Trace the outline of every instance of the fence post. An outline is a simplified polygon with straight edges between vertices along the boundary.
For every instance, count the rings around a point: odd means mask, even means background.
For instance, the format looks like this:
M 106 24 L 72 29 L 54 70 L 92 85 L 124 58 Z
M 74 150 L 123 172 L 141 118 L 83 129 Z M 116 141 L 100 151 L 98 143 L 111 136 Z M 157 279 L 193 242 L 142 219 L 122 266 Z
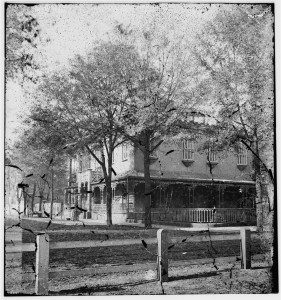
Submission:
M 243 228 L 240 230 L 241 242 L 241 268 L 244 269 L 250 269 L 251 267 L 251 231 L 248 229 Z
M 157 264 L 158 262 L 158 269 L 157 267 L 158 273 L 158 278 L 160 282 L 167 282 L 168 280 L 168 234 L 167 230 L 161 229 L 160 228 L 157 232 L 158 250 L 158 259 Z
M 37 249 L 36 247 L 36 274 L 35 291 L 36 295 L 48 295 L 48 291 L 49 271 L 49 236 L 46 234 L 40 234 L 36 236 Z

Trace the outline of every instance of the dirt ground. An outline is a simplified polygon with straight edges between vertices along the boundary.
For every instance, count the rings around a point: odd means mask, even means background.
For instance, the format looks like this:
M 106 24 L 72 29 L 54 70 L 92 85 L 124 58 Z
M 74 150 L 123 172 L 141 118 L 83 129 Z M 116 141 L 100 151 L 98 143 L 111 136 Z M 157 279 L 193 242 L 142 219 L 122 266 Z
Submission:
M 253 258 L 251 270 L 241 270 L 240 253 L 240 244 L 238 240 L 200 242 L 192 241 L 191 235 L 184 243 L 181 236 L 179 242 L 169 250 L 169 281 L 161 286 L 157 281 L 156 267 L 138 270 L 138 264 L 156 263 L 157 255 L 157 244 L 148 244 L 146 249 L 140 240 L 156 237 L 156 229 L 148 230 L 133 227 L 113 228 L 109 231 L 102 227 L 91 225 L 90 229 L 83 226 L 78 229 L 74 227 L 70 229 L 60 226 L 54 228 L 49 232 L 51 241 L 80 241 L 92 239 L 102 242 L 106 231 L 110 239 L 120 239 L 124 238 L 138 240 L 140 244 L 104 247 L 50 250 L 50 271 L 67 270 L 81 270 L 85 268 L 94 268 L 118 266 L 121 272 L 109 274 L 50 279 L 49 285 L 50 295 L 133 295 L 184 294 L 270 293 L 271 287 L 270 258 L 269 245 L 261 240 L 259 236 L 252 237 L 251 251 Z M 24 252 L 6 267 L 6 278 L 9 278 L 6 288 L 7 293 L 15 293 L 34 294 L 34 280 L 21 283 L 20 272 L 28 272 L 34 275 L 35 252 Z M 46 224 L 25 221 L 22 227 L 40 231 L 42 227 L 46 228 Z M 34 242 L 35 237 L 33 233 L 23 230 L 22 235 L 23 242 Z M 219 258 L 223 256 L 232 256 L 232 263 L 218 263 Z M 209 258 L 209 264 L 200 262 L 190 266 L 190 262 Z M 137 266 L 135 271 L 125 272 L 126 265 Z M 19 260 L 21 265 L 15 264 Z
M 270 293 L 270 274 L 269 269 L 261 261 L 254 264 L 256 269 L 248 270 L 241 270 L 239 264 L 227 264 L 219 266 L 219 270 L 217 270 L 211 265 L 198 265 L 185 267 L 169 268 L 169 282 L 163 283 L 162 287 L 156 279 L 156 270 L 151 270 L 126 274 L 122 274 L 106 276 L 95 276 L 95 278 L 86 278 L 82 285 L 79 277 L 80 287 L 70 282 L 67 289 L 58 291 L 58 287 L 54 284 L 51 289 L 50 295 L 60 295 L 64 294 L 79 295 L 150 295 L 168 294 L 170 295 L 189 294 L 209 294 L 248 293 Z
M 200 264 L 184 266 L 169 267 L 169 281 L 161 285 L 157 280 L 157 275 L 155 269 L 127 272 L 122 272 L 122 266 L 120 266 L 120 273 L 103 275 L 75 277 L 69 278 L 51 279 L 49 283 L 49 295 L 93 295 L 98 296 L 107 295 L 158 295 L 165 294 L 169 295 L 192 294 L 234 294 L 238 293 L 249 294 L 257 294 L 270 293 L 270 267 L 264 260 L 258 259 L 253 261 L 252 270 L 241 270 L 239 262 L 234 261 L 227 263 L 218 263 L 215 269 L 213 264 Z M 26 294 L 34 294 L 34 282 L 22 284 L 22 292 Z

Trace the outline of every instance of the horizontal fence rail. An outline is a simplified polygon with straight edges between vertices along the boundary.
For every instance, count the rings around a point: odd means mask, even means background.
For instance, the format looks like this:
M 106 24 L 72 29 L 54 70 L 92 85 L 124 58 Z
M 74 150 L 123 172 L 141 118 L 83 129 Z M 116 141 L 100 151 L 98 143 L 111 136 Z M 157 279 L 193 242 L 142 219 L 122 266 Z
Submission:
M 227 224 L 234 223 L 255 224 L 256 220 L 256 210 L 253 208 L 153 208 L 151 211 L 151 218 L 153 223 L 161 223 L 167 222 L 178 223 L 218 223 Z M 132 219 L 136 221 L 144 220 L 144 212 L 128 212 L 128 219 Z
M 96 270 L 96 268 L 89 268 L 82 270 L 71 270 L 49 271 L 49 253 L 51 249 L 78 248 L 99 247 L 103 247 L 123 245 L 142 244 L 142 241 L 138 239 L 114 240 L 106 241 L 91 241 L 75 242 L 71 241 L 67 242 L 50 242 L 48 234 L 44 233 L 36 236 L 36 248 L 34 243 L 23 243 L 7 244 L 5 247 L 5 253 L 12 253 L 34 251 L 36 252 L 35 277 L 35 293 L 38 295 L 48 295 L 49 288 L 48 286 L 50 278 L 55 278 L 64 276 L 68 277 L 68 276 L 100 274 L 107 271 L 108 267 L 100 268 L 100 270 Z M 211 233 L 213 232 L 218 234 L 211 236 L 212 241 L 231 240 L 241 240 L 241 248 L 242 268 L 251 268 L 250 241 L 251 229 L 240 227 L 222 227 L 220 228 L 211 228 L 207 230 L 196 228 L 178 228 L 173 230 L 187 231 L 185 232 Z M 148 244 L 158 243 L 158 252 L 157 261 L 158 279 L 161 281 L 168 281 L 168 259 L 167 255 L 168 251 L 168 245 L 170 242 L 177 243 L 180 237 L 176 237 L 168 239 L 168 231 L 160 228 L 157 232 L 157 238 L 145 239 Z M 192 235 L 192 241 L 202 242 L 211 240 L 209 235 L 202 236 L 197 235 Z M 136 270 L 136 266 L 137 265 L 125 266 L 125 270 L 132 271 Z M 111 272 L 118 272 L 118 268 L 120 271 L 120 266 L 110 266 Z M 34 274 L 26 273 L 26 276 L 30 278 L 34 278 Z M 146 265 L 143 269 L 147 269 Z M 254 233 L 257 230 L 253 229 Z
M 92 240 L 80 242 L 71 241 L 61 242 L 49 242 L 49 250 L 58 249 L 81 248 L 88 248 L 117 246 L 126 245 L 142 244 L 139 239 L 123 239 L 125 240 L 120 240 L 98 241 Z M 5 252 L 9 253 L 32 252 L 36 250 L 34 243 L 16 243 L 12 244 L 5 244 Z M 238 232 L 240 228 L 236 229 L 237 233 L 235 234 L 228 234 L 212 235 L 212 241 L 233 240 L 239 240 L 240 236 Z M 209 236 L 192 236 L 192 241 L 198 242 L 202 242 L 209 241 Z M 145 241 L 150 244 L 154 244 L 157 243 L 157 238 L 149 238 Z M 171 238 L 171 242 L 177 242 L 179 238 Z M 193 231 L 202 232 L 202 229 L 198 229 L 194 228 Z M 179 228 L 178 230 L 186 231 L 186 228 Z M 231 227 L 231 231 L 234 233 L 236 231 Z M 212 232 L 212 228 L 210 228 L 209 231 Z

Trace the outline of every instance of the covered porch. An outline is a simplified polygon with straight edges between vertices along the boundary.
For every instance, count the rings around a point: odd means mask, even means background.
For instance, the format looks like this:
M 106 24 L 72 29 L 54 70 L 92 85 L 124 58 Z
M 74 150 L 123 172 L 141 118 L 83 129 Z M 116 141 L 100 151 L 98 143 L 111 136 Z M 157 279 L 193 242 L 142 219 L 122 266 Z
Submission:
M 255 187 L 254 183 L 248 182 L 239 182 L 199 181 L 161 181 L 153 180 L 153 187 L 154 190 L 151 196 L 151 214 L 152 224 L 160 224 L 190 226 L 200 223 L 207 223 L 218 226 L 235 225 L 256 225 L 255 192 Z M 134 183 L 134 205 L 131 204 L 127 220 L 129 222 L 143 222 L 144 218 L 144 209 L 143 205 L 144 189 L 144 183 L 139 180 Z

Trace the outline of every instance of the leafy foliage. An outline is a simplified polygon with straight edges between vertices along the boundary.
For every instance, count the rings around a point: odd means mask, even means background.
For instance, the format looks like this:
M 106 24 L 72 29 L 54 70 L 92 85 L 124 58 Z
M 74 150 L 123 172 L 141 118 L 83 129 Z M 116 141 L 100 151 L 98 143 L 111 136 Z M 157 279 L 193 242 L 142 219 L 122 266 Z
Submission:
M 215 138 L 218 149 L 232 147 L 240 141 L 254 158 L 254 176 L 257 182 L 257 203 L 260 203 L 261 195 L 261 184 L 266 184 L 272 197 L 268 203 L 263 203 L 263 206 L 269 205 L 269 212 L 273 207 L 273 195 L 271 191 L 274 182 L 273 173 L 273 145 L 274 141 L 273 130 L 274 111 L 273 90 L 273 46 L 272 42 L 273 34 L 272 25 L 273 19 L 270 6 L 257 5 L 252 7 L 246 6 L 232 6 L 217 14 L 213 20 L 208 23 L 197 37 L 197 42 L 192 49 L 193 55 L 202 71 L 202 76 L 195 95 L 198 100 L 197 110 L 215 120 L 216 126 L 209 133 Z
M 34 74 L 38 67 L 35 62 L 34 57 L 39 39 L 40 35 L 40 28 L 37 20 L 31 8 L 25 5 L 7 4 L 6 7 L 6 74 L 8 78 L 20 77 L 35 80 Z

